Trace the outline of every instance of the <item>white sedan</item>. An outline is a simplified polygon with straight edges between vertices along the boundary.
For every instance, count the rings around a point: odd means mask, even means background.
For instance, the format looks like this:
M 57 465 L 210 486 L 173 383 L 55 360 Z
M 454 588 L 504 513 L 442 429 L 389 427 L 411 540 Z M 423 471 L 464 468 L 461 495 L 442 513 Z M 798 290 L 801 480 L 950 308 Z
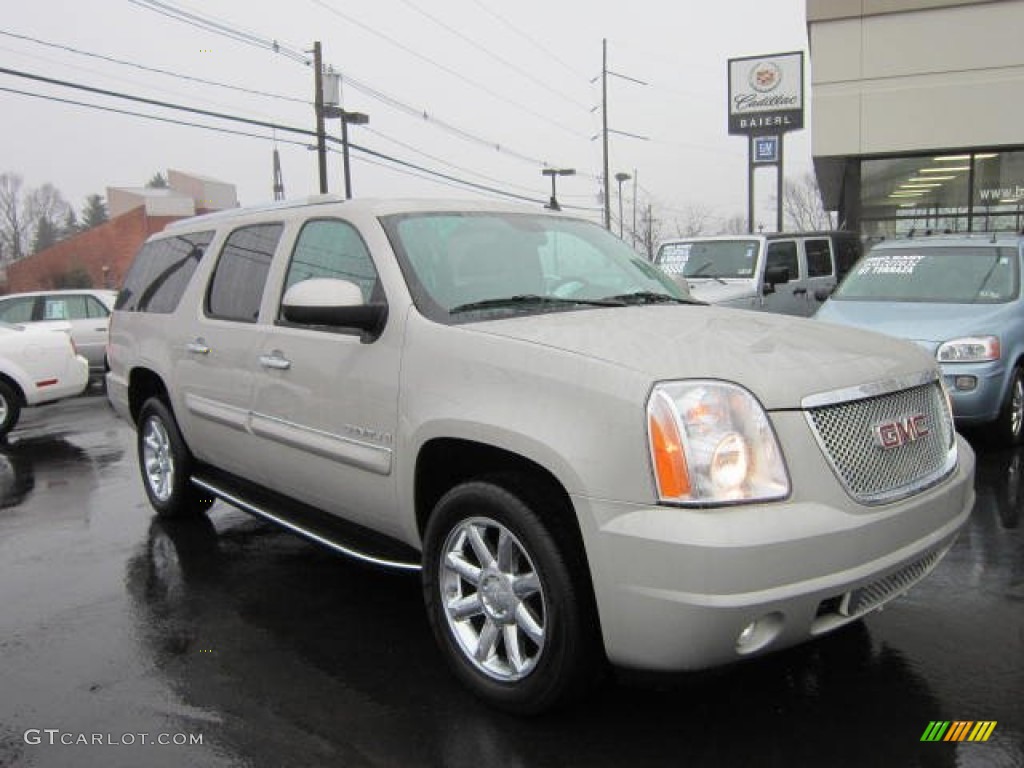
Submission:
M 38 405 L 80 394 L 88 384 L 89 365 L 86 359 L 78 354 L 67 331 L 49 328 L 34 328 L 0 322 L 0 440 L 16 426 L 22 407 Z

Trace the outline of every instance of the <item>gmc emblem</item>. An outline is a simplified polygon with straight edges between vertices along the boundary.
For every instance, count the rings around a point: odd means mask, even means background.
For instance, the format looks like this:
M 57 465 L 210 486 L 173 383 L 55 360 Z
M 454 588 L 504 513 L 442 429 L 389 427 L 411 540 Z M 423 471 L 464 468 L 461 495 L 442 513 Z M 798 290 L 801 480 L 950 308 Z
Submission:
M 916 414 L 900 420 L 876 424 L 873 429 L 877 444 L 884 450 L 893 449 L 918 440 L 928 435 L 930 431 L 924 414 Z

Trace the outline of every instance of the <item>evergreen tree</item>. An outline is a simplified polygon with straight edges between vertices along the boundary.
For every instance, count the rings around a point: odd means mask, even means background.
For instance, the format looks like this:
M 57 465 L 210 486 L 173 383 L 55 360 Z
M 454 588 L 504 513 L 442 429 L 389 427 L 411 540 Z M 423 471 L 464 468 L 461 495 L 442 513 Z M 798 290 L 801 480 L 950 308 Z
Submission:
M 81 230 L 76 213 L 73 209 L 69 208 L 64 220 L 64 222 L 60 229 L 60 239 L 66 239 L 74 236 Z
M 52 222 L 48 216 L 41 216 L 37 221 L 34 235 L 32 243 L 32 253 L 35 254 L 52 246 L 58 242 L 60 233 L 58 227 Z
M 109 220 L 109 216 L 106 203 L 102 195 L 96 194 L 87 196 L 85 206 L 82 211 L 82 230 L 87 230 L 104 223 Z
M 165 189 L 169 186 L 167 178 L 162 173 L 158 172 L 144 185 L 148 188 L 159 189 Z

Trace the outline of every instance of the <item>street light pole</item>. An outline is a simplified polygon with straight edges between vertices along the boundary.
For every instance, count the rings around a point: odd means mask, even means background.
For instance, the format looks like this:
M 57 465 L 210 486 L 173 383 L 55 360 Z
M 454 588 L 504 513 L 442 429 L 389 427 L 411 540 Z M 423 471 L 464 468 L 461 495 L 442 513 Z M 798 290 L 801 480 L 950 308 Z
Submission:
M 348 124 L 363 125 L 369 123 L 369 116 L 364 113 L 347 111 L 338 107 L 328 107 L 325 112 L 326 116 L 340 118 L 341 122 L 343 167 L 346 199 L 352 199 L 352 194 L 348 133 Z
M 554 211 L 560 211 L 561 209 L 556 197 L 556 176 L 566 176 L 575 175 L 575 169 L 567 168 L 560 169 L 546 168 L 542 170 L 542 175 L 551 177 L 551 195 L 549 203 L 545 207 Z
M 622 191 L 622 183 L 632 178 L 630 174 L 623 172 L 619 172 L 615 174 L 615 178 L 618 183 L 619 221 L 619 235 L 621 240 L 623 234 L 623 214 Z

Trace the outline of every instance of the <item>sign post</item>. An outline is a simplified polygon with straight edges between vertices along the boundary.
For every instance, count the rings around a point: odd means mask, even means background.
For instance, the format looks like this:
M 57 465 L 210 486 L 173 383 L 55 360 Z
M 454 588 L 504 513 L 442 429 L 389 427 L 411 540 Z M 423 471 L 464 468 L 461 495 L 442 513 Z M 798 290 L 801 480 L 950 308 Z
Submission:
M 748 137 L 748 231 L 754 232 L 754 193 L 755 169 L 760 166 L 775 166 L 777 170 L 777 230 L 783 230 L 783 193 L 784 187 L 783 164 L 783 138 L 785 133 L 802 129 L 804 120 L 803 52 L 787 53 L 728 59 L 729 87 L 729 110 L 728 135 L 742 135 Z

